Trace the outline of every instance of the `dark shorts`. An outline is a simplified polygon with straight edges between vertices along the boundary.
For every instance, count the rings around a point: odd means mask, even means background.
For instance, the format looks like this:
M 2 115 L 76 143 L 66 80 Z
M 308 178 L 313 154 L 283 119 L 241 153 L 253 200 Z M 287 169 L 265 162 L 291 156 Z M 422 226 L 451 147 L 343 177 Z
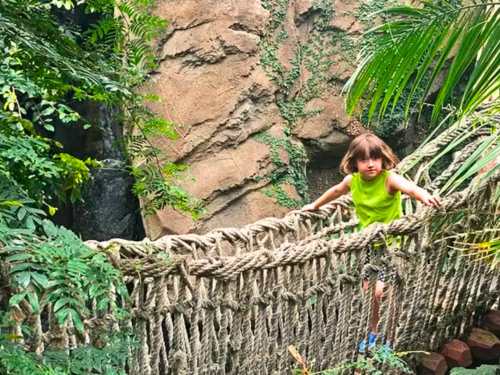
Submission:
M 381 246 L 376 248 L 370 247 L 367 252 L 363 264 L 364 265 L 361 276 L 363 281 L 368 280 L 373 276 L 373 272 L 367 265 L 369 264 L 378 268 L 378 270 L 376 274 L 377 280 L 385 283 L 386 282 L 394 281 L 397 275 L 397 272 L 393 265 L 387 262 L 387 260 L 384 256 L 387 250 Z

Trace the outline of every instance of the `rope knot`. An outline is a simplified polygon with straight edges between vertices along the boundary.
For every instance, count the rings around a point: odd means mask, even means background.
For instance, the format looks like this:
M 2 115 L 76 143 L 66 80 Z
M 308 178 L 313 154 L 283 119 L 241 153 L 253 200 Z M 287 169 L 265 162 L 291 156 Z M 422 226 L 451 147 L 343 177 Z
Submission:
M 261 250 L 261 255 L 270 263 L 276 260 L 276 258 L 273 252 L 269 250 Z
M 287 301 L 291 301 L 296 303 L 300 301 L 302 298 L 302 296 L 300 296 L 294 293 L 287 291 L 286 291 L 281 294 L 281 296 L 282 298 Z
M 185 374 L 187 369 L 187 355 L 184 351 L 178 350 L 174 353 L 173 358 L 173 363 L 174 361 L 172 368 L 173 369 L 175 374 Z
M 338 278 L 340 283 L 343 284 L 352 284 L 356 283 L 357 279 L 357 278 L 351 275 L 343 273 L 344 274 L 339 274 Z

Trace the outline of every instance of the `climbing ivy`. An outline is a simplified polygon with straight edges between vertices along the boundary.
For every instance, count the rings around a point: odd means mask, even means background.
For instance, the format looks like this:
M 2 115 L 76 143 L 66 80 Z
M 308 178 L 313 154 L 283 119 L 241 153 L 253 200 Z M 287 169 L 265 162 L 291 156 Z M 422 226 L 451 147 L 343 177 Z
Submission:
M 260 136 L 260 139 L 270 146 L 273 162 L 276 166 L 276 171 L 270 176 L 271 188 L 267 190 L 267 194 L 275 197 L 279 204 L 289 207 L 296 207 L 302 203 L 289 198 L 281 186 L 285 181 L 293 184 L 302 199 L 308 199 L 308 190 L 305 169 L 307 157 L 304 151 L 297 152 L 296 148 L 291 141 L 291 131 L 299 120 L 312 116 L 320 112 L 321 108 L 307 109 L 308 103 L 313 99 L 319 97 L 326 87 L 327 81 L 327 73 L 332 63 L 330 58 L 332 53 L 331 42 L 327 36 L 330 21 L 334 13 L 333 5 L 331 0 L 314 0 L 311 9 L 313 17 L 313 28 L 307 40 L 296 44 L 294 54 L 287 67 L 280 61 L 278 53 L 283 43 L 289 36 L 284 26 L 288 10 L 288 0 L 262 0 L 261 5 L 271 13 L 270 20 L 260 44 L 261 50 L 261 65 L 273 82 L 277 85 L 276 103 L 286 126 L 282 140 L 272 139 L 268 136 Z M 284 172 L 287 164 L 275 156 L 279 154 L 274 151 L 279 148 L 287 153 L 290 165 L 288 172 Z
M 377 12 L 379 12 L 388 6 L 395 5 L 397 1 L 391 0 L 366 0 L 361 2 L 358 8 L 356 13 L 356 17 L 367 29 L 375 26 L 376 17 L 378 16 Z
M 318 13 L 313 22 L 313 26 L 319 31 L 324 31 L 328 30 L 330 26 L 330 22 L 334 15 L 334 8 L 332 0 L 315 0 L 312 4 L 312 10 Z
M 265 194 L 276 199 L 279 204 L 285 207 L 292 208 L 296 208 L 302 206 L 304 202 L 309 201 L 306 171 L 306 165 L 307 157 L 304 149 L 302 145 L 291 141 L 290 137 L 277 138 L 265 132 L 256 135 L 255 139 L 269 146 L 270 152 L 271 160 L 276 167 L 271 174 L 267 177 L 271 183 L 271 187 L 265 191 Z M 288 184 L 293 185 L 302 199 L 298 200 L 289 197 L 284 190 L 283 185 Z M 288 160 L 286 163 L 280 156 L 284 151 L 288 156 Z
M 263 6 L 270 11 L 272 20 L 260 45 L 262 53 L 260 63 L 271 79 L 278 86 L 277 103 L 281 115 L 289 128 L 293 128 L 299 119 L 316 114 L 318 110 L 306 111 L 305 106 L 313 99 L 319 97 L 326 86 L 326 74 L 332 63 L 330 58 L 332 53 L 331 42 L 320 32 L 333 15 L 333 8 L 330 0 L 317 0 L 311 8 L 318 14 L 314 21 L 321 20 L 325 25 L 318 27 L 315 23 L 315 28 L 306 42 L 297 44 L 288 69 L 282 64 L 278 56 L 279 49 L 287 35 L 286 31 L 282 28 L 285 18 L 283 14 L 288 2 L 280 1 L 272 6 L 273 1 L 264 1 Z M 309 72 L 307 79 L 303 83 L 304 69 Z
M 279 28 L 284 22 L 286 18 L 288 8 L 289 0 L 261 0 L 262 7 L 271 13 L 271 18 L 268 25 L 268 31 L 272 32 Z
M 338 54 L 343 57 L 345 61 L 353 63 L 356 59 L 358 48 L 358 40 L 354 37 L 350 35 L 346 31 L 340 30 L 333 30 L 331 33 L 331 42 Z

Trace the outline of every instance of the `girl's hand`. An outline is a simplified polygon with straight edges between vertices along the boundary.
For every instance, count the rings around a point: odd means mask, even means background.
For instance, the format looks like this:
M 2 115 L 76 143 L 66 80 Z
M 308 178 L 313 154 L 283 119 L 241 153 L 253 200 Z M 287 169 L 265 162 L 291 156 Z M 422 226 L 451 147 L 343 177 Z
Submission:
M 300 210 L 305 211 L 314 211 L 318 209 L 314 206 L 314 203 L 311 203 L 306 205 Z
M 435 207 L 437 208 L 441 206 L 441 203 L 439 198 L 430 194 L 426 192 L 423 196 L 421 200 L 422 203 L 428 206 Z

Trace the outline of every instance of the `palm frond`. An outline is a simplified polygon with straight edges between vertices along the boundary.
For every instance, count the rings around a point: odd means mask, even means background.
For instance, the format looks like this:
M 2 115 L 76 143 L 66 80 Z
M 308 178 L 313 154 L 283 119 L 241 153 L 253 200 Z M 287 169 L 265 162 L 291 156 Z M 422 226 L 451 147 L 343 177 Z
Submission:
M 367 97 L 370 103 L 368 117 L 370 121 L 376 113 L 380 119 L 389 109 L 394 109 L 405 89 L 410 88 L 405 104 L 405 116 L 409 115 L 414 95 L 421 89 L 423 93 L 418 102 L 418 110 L 421 111 L 425 99 L 444 74 L 444 78 L 434 104 L 432 120 L 437 121 L 444 106 L 456 92 L 458 85 L 465 76 L 469 75 L 469 82 L 457 103 L 459 113 L 463 115 L 470 114 L 500 87 L 500 6 L 485 2 L 473 6 L 461 7 L 444 1 L 437 5 L 425 0 L 421 8 L 406 6 L 393 7 L 382 11 L 391 17 L 389 21 L 368 31 L 365 36 L 373 41 L 361 53 L 358 67 L 343 89 L 347 91 L 347 109 L 351 114 L 357 105 Z
M 454 241 L 449 247 L 455 250 L 460 251 L 462 256 L 470 258 L 475 261 L 481 261 L 489 263 L 491 268 L 495 268 L 500 267 L 500 244 L 499 229 L 486 228 L 480 231 L 476 231 L 469 233 L 462 233 L 458 234 L 453 237 Z
M 500 169 L 500 136 L 498 126 L 500 116 L 497 112 L 498 100 L 482 107 L 472 114 L 457 120 L 438 135 L 433 134 L 424 141 L 414 153 L 402 161 L 398 168 L 399 173 L 405 174 L 418 184 L 435 193 L 444 196 L 473 183 L 473 186 L 479 187 Z

